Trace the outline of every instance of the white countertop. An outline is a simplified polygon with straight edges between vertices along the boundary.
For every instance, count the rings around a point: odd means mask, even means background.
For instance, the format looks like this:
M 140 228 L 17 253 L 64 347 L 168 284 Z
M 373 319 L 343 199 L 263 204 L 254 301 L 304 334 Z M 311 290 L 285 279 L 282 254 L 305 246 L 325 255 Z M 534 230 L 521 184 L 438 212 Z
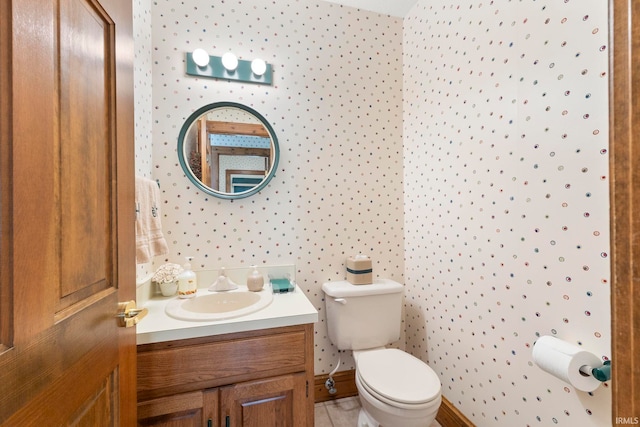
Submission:
M 137 344 L 144 344 L 186 339 L 207 336 L 304 324 L 318 322 L 318 313 L 301 289 L 296 285 L 294 292 L 273 295 L 273 300 L 270 305 L 259 311 L 245 315 L 241 317 L 212 321 L 185 321 L 172 318 L 165 313 L 165 307 L 168 302 L 178 297 L 155 297 L 144 302 L 141 306 L 148 309 L 149 313 L 137 326 Z M 204 295 L 210 292 L 205 288 L 199 288 L 197 295 Z

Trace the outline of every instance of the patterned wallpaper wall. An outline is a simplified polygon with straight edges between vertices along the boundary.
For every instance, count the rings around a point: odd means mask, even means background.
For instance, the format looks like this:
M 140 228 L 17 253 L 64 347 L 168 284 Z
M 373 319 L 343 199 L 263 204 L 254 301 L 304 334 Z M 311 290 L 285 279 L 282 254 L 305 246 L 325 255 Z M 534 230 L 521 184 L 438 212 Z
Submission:
M 135 0 L 133 4 L 134 26 L 134 48 L 135 52 L 134 73 L 135 150 L 135 158 L 136 174 L 148 178 L 152 178 L 152 148 L 153 144 L 152 133 L 152 47 L 151 39 L 152 35 L 151 0 Z
M 321 313 L 315 336 L 316 374 L 332 370 L 338 354 L 327 338 L 321 283 L 343 278 L 345 256 L 361 251 L 373 256 L 375 274 L 406 282 L 406 350 L 428 361 L 442 379 L 444 395 L 479 426 L 610 426 L 610 390 L 605 386 L 590 394 L 577 392 L 534 366 L 530 350 L 538 335 L 550 334 L 581 345 L 604 358 L 610 357 L 607 119 L 607 2 L 568 0 L 541 3 L 537 0 L 452 2 L 421 0 L 405 21 L 315 0 L 267 3 L 256 0 L 226 2 L 150 0 L 138 0 L 140 19 L 154 22 L 151 42 L 144 27 L 136 65 L 136 172 L 160 180 L 163 197 L 163 221 L 171 255 L 157 262 L 181 262 L 184 255 L 195 255 L 195 269 L 296 263 L 298 282 Z M 277 132 L 283 154 L 276 178 L 257 196 L 236 201 L 219 200 L 196 191 L 178 167 L 175 140 L 184 120 L 199 107 L 215 101 L 242 102 L 263 114 Z M 215 55 L 232 49 L 242 60 L 261 56 L 275 66 L 273 87 L 192 78 L 184 75 L 184 52 L 202 46 Z M 345 356 L 342 369 L 353 368 L 353 360 Z M 152 67 L 153 101 L 147 77 Z
M 591 0 L 537 1 L 533 0 L 455 1 L 421 0 L 404 21 L 404 104 L 405 260 L 407 349 L 427 360 L 441 377 L 444 395 L 478 426 L 610 426 L 610 388 L 602 386 L 593 393 L 580 392 L 533 366 L 531 351 L 537 337 L 549 334 L 581 346 L 604 359 L 610 357 L 608 173 L 608 77 L 607 2 Z
M 155 262 L 182 262 L 184 256 L 194 256 L 193 269 L 213 269 L 242 266 L 296 264 L 296 280 L 320 313 L 315 338 L 316 373 L 330 372 L 339 358 L 326 333 L 322 282 L 345 279 L 345 258 L 361 252 L 371 255 L 375 274 L 403 281 L 402 84 L 402 20 L 316 0 L 273 2 L 254 0 L 215 2 L 204 0 L 154 0 L 152 7 L 153 35 L 153 179 L 159 179 L 163 198 L 163 224 L 171 255 Z M 240 102 L 256 110 L 269 121 L 277 135 L 281 151 L 277 173 L 268 186 L 256 196 L 235 201 L 222 200 L 197 191 L 179 167 L 176 150 L 178 133 L 186 118 L 201 106 L 220 101 Z M 269 86 L 196 78 L 185 75 L 185 52 L 202 47 L 215 56 L 232 50 L 241 60 L 261 57 L 274 66 L 274 84 Z M 343 357 L 342 369 L 354 368 L 350 354 Z
M 268 137 L 251 136 L 241 135 L 210 135 L 210 144 L 215 146 L 255 148 L 262 148 L 269 149 L 271 146 L 271 139 Z
M 152 45 L 151 41 L 152 35 L 151 0 L 134 0 L 133 5 L 133 22 L 135 59 L 134 64 L 134 82 L 135 142 L 135 172 L 137 176 L 152 178 L 152 149 L 153 145 L 152 130 Z M 136 265 L 136 282 L 141 283 L 148 279 L 153 272 L 153 266 L 149 263 Z

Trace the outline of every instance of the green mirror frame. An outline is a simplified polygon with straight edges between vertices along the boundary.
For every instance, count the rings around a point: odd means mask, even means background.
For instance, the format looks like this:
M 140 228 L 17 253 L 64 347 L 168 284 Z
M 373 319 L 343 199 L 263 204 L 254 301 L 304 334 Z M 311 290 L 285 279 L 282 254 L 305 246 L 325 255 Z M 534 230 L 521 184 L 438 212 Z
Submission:
M 248 197 L 256 194 L 266 187 L 271 180 L 275 175 L 279 161 L 280 151 L 277 137 L 272 127 L 263 116 L 253 109 L 245 105 L 232 102 L 217 102 L 203 106 L 190 115 L 186 120 L 181 129 L 179 134 L 177 147 L 179 163 L 188 179 L 200 190 L 210 195 L 224 199 L 239 199 Z M 225 192 L 212 188 L 201 181 L 194 173 L 189 164 L 189 154 L 185 152 L 186 147 L 185 140 L 192 125 L 204 115 L 218 109 L 224 108 L 233 108 L 241 110 L 255 117 L 263 125 L 270 137 L 273 157 L 270 161 L 271 165 L 267 173 L 261 182 L 248 190 L 235 193 L 233 192 Z

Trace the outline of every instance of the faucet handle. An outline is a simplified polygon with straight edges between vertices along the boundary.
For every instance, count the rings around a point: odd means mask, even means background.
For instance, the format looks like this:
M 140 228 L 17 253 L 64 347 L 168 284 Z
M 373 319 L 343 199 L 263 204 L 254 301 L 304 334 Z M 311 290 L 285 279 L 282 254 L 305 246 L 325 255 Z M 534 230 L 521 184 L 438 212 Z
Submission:
M 212 292 L 217 291 L 227 291 L 237 289 L 239 286 L 229 279 L 224 273 L 219 276 L 217 280 L 207 289 Z

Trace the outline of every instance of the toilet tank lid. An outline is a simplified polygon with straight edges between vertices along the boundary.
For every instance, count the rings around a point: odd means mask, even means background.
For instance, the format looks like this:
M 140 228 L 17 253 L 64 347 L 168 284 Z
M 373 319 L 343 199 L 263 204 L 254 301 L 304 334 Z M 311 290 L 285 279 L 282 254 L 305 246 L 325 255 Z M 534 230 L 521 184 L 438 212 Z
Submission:
M 322 285 L 322 290 L 328 295 L 335 298 L 352 297 L 359 297 L 373 295 L 377 295 L 393 293 L 399 293 L 403 291 L 403 285 L 390 279 L 384 279 L 378 278 L 373 281 L 373 283 L 364 285 L 354 285 L 347 281 L 343 281 L 327 282 Z

